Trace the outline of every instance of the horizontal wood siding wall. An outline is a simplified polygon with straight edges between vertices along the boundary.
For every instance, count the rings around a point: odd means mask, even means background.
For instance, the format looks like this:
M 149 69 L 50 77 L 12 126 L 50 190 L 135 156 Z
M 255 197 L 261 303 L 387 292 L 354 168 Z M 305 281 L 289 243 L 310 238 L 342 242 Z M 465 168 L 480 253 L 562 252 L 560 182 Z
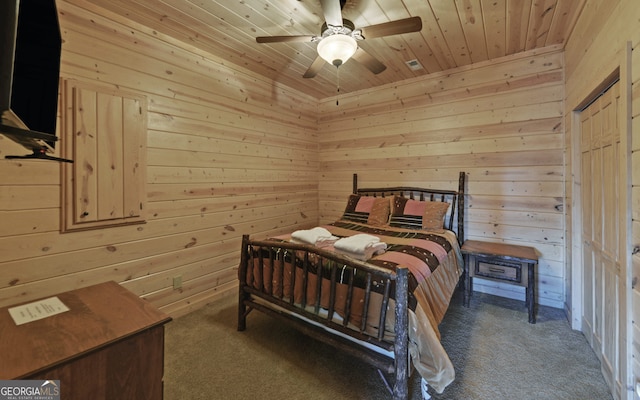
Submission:
M 557 46 L 469 66 L 384 88 L 341 96 L 321 102 L 319 121 L 320 171 L 320 222 L 333 221 L 341 215 L 351 188 L 352 173 L 358 173 L 361 186 L 414 185 L 457 187 L 458 171 L 466 171 L 468 175 L 466 222 L 466 238 L 533 246 L 539 254 L 540 262 L 537 274 L 537 299 L 540 304 L 561 308 L 564 303 L 564 192 L 563 159 L 564 155 L 563 104 L 563 54 Z M 523 288 L 477 280 L 474 289 L 524 300 Z
M 640 378 L 640 329 L 637 322 L 640 317 L 640 294 L 637 283 L 640 272 L 640 254 L 632 255 L 632 248 L 640 243 L 640 156 L 640 127 L 637 121 L 640 114 L 640 56 L 638 49 L 640 42 L 640 10 L 637 0 L 587 1 L 576 27 L 565 48 L 565 88 L 566 94 L 565 107 L 567 139 L 567 154 L 577 158 L 579 144 L 579 127 L 572 125 L 578 122 L 571 117 L 584 103 L 598 95 L 602 83 L 610 81 L 611 76 L 619 76 L 620 97 L 619 122 L 621 136 L 620 163 L 617 167 L 621 178 L 621 189 L 617 194 L 621 212 L 619 240 L 620 250 L 620 266 L 618 286 L 618 299 L 605 298 L 607 302 L 614 302 L 617 312 L 617 326 L 611 328 L 618 329 L 619 356 L 614 369 L 620 372 L 621 382 L 617 382 L 612 390 L 614 398 L 630 399 L 639 397 L 633 393 Z M 573 281 L 572 290 L 578 290 L 582 280 L 582 244 L 579 233 L 569 230 L 567 246 L 572 263 L 572 271 L 579 279 Z M 579 160 L 567 161 L 567 204 L 579 204 L 580 190 Z M 574 328 L 580 327 L 583 310 L 581 304 L 572 304 L 572 321 Z M 567 228 L 577 230 L 580 221 L 567 220 Z M 576 303 L 580 303 L 583 299 L 578 295 L 572 295 Z M 573 214 L 578 220 L 581 210 L 577 208 Z M 603 351 L 596 348 L 596 353 Z
M 62 78 L 98 83 L 145 95 L 148 99 L 147 172 L 147 224 L 72 233 L 60 234 L 60 166 L 54 162 L 4 160 L 5 154 L 22 154 L 25 150 L 0 136 L 0 250 L 0 307 L 108 280 L 115 280 L 172 315 L 185 313 L 236 287 L 236 277 L 241 235 L 247 233 L 264 236 L 315 224 L 318 219 L 317 101 L 217 60 L 215 56 L 202 53 L 114 16 L 102 17 L 91 11 L 93 7 L 82 0 L 58 1 L 63 39 Z M 182 278 L 182 289 L 173 289 L 173 277 Z

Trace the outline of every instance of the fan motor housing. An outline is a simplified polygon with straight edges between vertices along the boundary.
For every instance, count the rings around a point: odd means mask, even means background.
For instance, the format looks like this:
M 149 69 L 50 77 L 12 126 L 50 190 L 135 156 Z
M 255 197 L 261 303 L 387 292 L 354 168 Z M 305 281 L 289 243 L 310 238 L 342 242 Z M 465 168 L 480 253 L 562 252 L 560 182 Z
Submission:
M 324 37 L 329 36 L 335 34 L 341 34 L 350 35 L 355 29 L 354 23 L 347 19 L 343 19 L 343 23 L 341 27 L 329 27 L 325 21 L 321 28 L 321 36 Z

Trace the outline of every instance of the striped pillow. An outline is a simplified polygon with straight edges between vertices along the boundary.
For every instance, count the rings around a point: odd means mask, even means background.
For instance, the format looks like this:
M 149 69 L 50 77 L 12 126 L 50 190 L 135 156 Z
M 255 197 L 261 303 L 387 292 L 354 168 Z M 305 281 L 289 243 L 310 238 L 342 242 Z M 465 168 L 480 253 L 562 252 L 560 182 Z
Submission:
M 388 221 L 390 210 L 390 203 L 389 198 L 379 197 L 363 196 L 351 194 L 348 200 L 347 205 L 341 219 L 376 226 L 386 225 Z
M 414 229 L 441 230 L 444 226 L 444 220 L 449 208 L 449 203 L 435 201 L 419 201 L 406 198 L 399 196 L 394 196 L 392 200 L 392 206 L 390 222 L 390 226 Z

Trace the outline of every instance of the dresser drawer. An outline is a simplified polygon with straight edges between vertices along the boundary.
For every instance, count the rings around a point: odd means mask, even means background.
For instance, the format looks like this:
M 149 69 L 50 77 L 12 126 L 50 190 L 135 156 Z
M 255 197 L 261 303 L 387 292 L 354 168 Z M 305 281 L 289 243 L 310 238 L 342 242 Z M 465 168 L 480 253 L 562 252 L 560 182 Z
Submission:
M 488 278 L 520 284 L 523 284 L 522 268 L 522 264 L 518 262 L 512 263 L 498 258 L 477 256 L 472 269 L 472 276 Z

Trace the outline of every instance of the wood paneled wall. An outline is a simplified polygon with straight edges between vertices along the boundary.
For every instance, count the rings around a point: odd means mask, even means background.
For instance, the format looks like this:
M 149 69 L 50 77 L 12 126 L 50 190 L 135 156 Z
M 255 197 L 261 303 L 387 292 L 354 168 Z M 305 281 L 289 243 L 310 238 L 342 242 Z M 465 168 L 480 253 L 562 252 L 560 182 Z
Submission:
M 176 317 L 227 293 L 235 295 L 239 243 L 242 233 L 266 236 L 335 220 L 343 211 L 354 171 L 359 174 L 361 186 L 424 185 L 456 187 L 458 170 L 468 172 L 466 223 L 467 238 L 527 245 L 536 248 L 540 256 L 537 299 L 540 304 L 566 308 L 572 314 L 572 287 L 577 269 L 572 216 L 577 184 L 573 178 L 573 110 L 592 94 L 594 87 L 618 71 L 623 81 L 623 96 L 633 135 L 623 137 L 623 150 L 631 155 L 630 243 L 640 244 L 640 168 L 639 87 L 640 8 L 635 0 L 588 0 L 566 48 L 552 47 L 471 65 L 386 87 L 345 94 L 318 102 L 291 88 L 281 86 L 157 32 L 100 9 L 87 0 L 57 0 L 64 39 L 61 77 L 115 87 L 148 97 L 146 224 L 60 234 L 61 173 L 59 164 L 45 161 L 4 160 L 4 155 L 25 153 L 24 149 L 0 135 L 0 307 L 113 279 Z M 640 334 L 640 295 L 636 286 L 630 299 L 620 309 L 623 349 L 635 357 L 620 356 L 621 369 L 630 366 L 626 387 L 632 387 L 639 376 Z M 522 299 L 525 293 L 514 286 L 477 281 L 475 289 Z M 622 263 L 633 266 L 628 285 L 634 284 L 640 274 L 639 254 Z M 182 279 L 182 288 L 172 288 L 175 277 Z M 629 57 L 628 42 L 635 48 Z
M 320 222 L 330 221 L 341 215 L 351 188 L 351 173 L 358 173 L 361 186 L 412 185 L 457 186 L 458 171 L 466 171 L 468 175 L 466 222 L 467 238 L 533 246 L 540 256 L 537 301 L 544 305 L 563 308 L 565 292 L 564 259 L 564 204 L 563 54 L 558 46 L 468 66 L 391 86 L 341 96 L 321 101 L 319 118 L 320 174 Z M 474 289 L 524 300 L 522 288 L 476 280 Z
M 640 287 L 638 283 L 640 276 L 640 30 L 634 34 L 632 43 L 633 49 L 632 53 L 631 68 L 632 95 L 631 99 L 632 105 L 632 133 L 630 146 L 632 171 L 631 182 L 631 208 L 632 242 L 631 279 L 632 291 L 630 321 L 631 327 L 630 332 L 632 362 L 630 366 L 630 374 L 633 378 L 631 383 L 634 391 L 640 380 Z
M 58 1 L 63 40 L 61 75 L 63 79 L 93 82 L 144 95 L 148 98 L 147 171 L 147 224 L 60 234 L 60 166 L 54 162 L 4 160 L 5 154 L 21 154 L 26 151 L 0 135 L 0 305 L 8 305 L 108 280 L 115 280 L 174 316 L 190 311 L 226 292 L 235 294 L 241 234 L 248 233 L 264 236 L 316 224 L 318 217 L 317 101 L 190 48 L 115 16 L 100 16 L 93 12 L 94 6 L 83 0 Z M 181 277 L 183 287 L 174 290 L 172 280 Z
M 617 196 L 621 210 L 620 221 L 621 229 L 617 238 L 621 249 L 618 294 L 619 301 L 609 298 L 603 300 L 614 304 L 618 312 L 614 319 L 616 326 L 607 326 L 607 331 L 618 331 L 619 357 L 614 366 L 616 380 L 612 385 L 613 399 L 627 399 L 638 398 L 634 393 L 637 384 L 640 380 L 640 330 L 637 323 L 640 317 L 640 293 L 637 286 L 637 280 L 640 273 L 640 259 L 638 255 L 632 256 L 632 248 L 640 242 L 640 193 L 637 189 L 640 185 L 640 132 L 637 120 L 639 113 L 640 57 L 638 49 L 640 45 L 640 9 L 636 0 L 618 0 L 612 1 L 595 0 L 587 2 L 573 33 L 565 48 L 565 121 L 567 136 L 567 201 L 574 209 L 567 213 L 567 245 L 568 273 L 572 275 L 569 287 L 572 291 L 567 297 L 573 327 L 579 330 L 582 316 L 582 294 L 580 286 L 582 281 L 582 248 L 579 215 L 581 211 L 579 201 L 581 184 L 578 158 L 579 140 L 578 122 L 575 116 L 585 103 L 597 96 L 604 83 L 610 82 L 612 77 L 618 77 L 621 97 L 619 123 L 621 135 L 620 165 L 614 166 L 621 176 L 621 184 Z
M 189 46 L 100 9 L 85 0 L 58 1 L 64 41 L 61 77 L 115 86 L 146 96 L 149 101 L 147 147 L 147 224 L 60 235 L 59 226 L 61 180 L 59 165 L 40 161 L 0 161 L 0 218 L 0 304 L 10 304 L 107 280 L 116 280 L 175 316 L 191 310 L 234 287 L 240 235 L 247 232 L 265 236 L 334 220 L 342 211 L 351 186 L 351 173 L 359 172 L 362 185 L 408 184 L 456 187 L 458 170 L 468 171 L 466 237 L 534 246 L 539 253 L 538 303 L 563 308 L 565 295 L 564 246 L 564 199 L 563 52 L 556 46 L 472 65 L 391 86 L 350 94 L 318 102 Z M 478 281 L 474 288 L 517 298 L 525 296 L 520 288 Z M 0 137 L 0 156 L 24 150 Z M 171 287 L 175 276 L 182 278 L 182 289 Z

